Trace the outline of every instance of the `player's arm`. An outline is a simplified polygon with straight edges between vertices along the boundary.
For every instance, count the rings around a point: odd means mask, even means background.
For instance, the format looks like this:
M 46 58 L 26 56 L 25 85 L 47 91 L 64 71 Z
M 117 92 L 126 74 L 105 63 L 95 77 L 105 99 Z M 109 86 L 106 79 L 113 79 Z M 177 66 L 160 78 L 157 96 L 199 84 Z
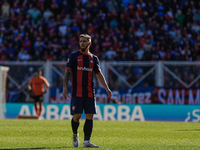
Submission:
M 46 87 L 45 91 L 48 91 L 50 87 L 50 83 L 45 79 L 45 82 L 44 83 Z
M 108 86 L 106 81 L 105 78 L 101 72 L 95 75 L 97 76 L 97 77 L 102 86 L 105 88 L 108 95 L 108 97 L 109 99 L 112 95 L 112 93 Z
M 64 98 L 67 99 L 68 91 L 67 87 L 68 85 L 69 77 L 70 79 L 71 70 L 67 69 L 65 69 L 65 71 L 63 83 L 63 92 L 62 93 Z
M 31 78 L 28 83 L 27 86 L 28 90 L 31 91 L 32 89 L 31 85 L 32 83 L 32 78 Z

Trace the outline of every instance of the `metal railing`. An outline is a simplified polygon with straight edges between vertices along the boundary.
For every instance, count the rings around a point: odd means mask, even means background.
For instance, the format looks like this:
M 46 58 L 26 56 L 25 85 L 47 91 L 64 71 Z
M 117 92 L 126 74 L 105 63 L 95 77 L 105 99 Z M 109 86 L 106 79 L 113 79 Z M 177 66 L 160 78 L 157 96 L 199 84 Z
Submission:
M 102 71 L 110 87 L 114 90 L 128 88 L 132 88 L 152 86 L 163 87 L 180 87 L 187 88 L 196 87 L 200 86 L 200 62 L 178 61 L 168 61 L 146 62 L 148 61 L 140 62 L 110 62 L 102 61 L 100 63 Z M 41 61 L 39 62 L 32 61 L 28 62 L 0 62 L 0 66 L 6 66 L 10 67 L 7 78 L 8 78 L 7 85 L 7 90 L 12 90 L 17 89 L 26 88 L 26 85 L 30 78 L 34 76 L 36 71 L 39 69 L 43 71 L 43 76 L 47 78 L 52 87 L 61 87 L 64 76 L 64 72 L 66 64 L 66 61 L 47 61 L 45 62 Z M 44 98 L 44 102 L 48 102 L 49 97 L 50 93 L 47 92 Z M 29 96 L 28 93 L 24 90 L 23 92 L 28 100 Z M 97 85 L 101 86 L 100 84 Z M 70 83 L 71 86 L 71 80 Z

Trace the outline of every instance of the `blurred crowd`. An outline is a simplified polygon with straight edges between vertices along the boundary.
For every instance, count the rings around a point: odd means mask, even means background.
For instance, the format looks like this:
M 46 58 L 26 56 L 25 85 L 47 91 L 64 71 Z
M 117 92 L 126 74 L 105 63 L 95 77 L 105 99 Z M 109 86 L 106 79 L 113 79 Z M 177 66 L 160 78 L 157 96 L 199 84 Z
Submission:
M 199 61 L 200 57 L 200 1 L 196 0 L 30 0 L 0 0 L 1 15 L 0 16 L 0 61 L 26 61 L 53 60 L 66 60 L 70 53 L 78 49 L 78 38 L 79 34 L 84 33 L 90 34 L 92 38 L 91 52 L 98 56 L 100 60 L 115 61 L 146 61 L 169 60 L 176 60 Z

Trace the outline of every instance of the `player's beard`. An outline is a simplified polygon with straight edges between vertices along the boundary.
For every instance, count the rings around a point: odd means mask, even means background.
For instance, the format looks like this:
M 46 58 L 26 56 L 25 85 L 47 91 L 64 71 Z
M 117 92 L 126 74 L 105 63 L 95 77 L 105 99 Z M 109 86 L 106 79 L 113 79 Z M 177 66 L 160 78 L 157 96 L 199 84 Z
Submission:
M 81 48 L 79 45 L 79 47 L 83 53 L 84 52 L 89 48 L 89 45 L 85 46 L 87 47 Z

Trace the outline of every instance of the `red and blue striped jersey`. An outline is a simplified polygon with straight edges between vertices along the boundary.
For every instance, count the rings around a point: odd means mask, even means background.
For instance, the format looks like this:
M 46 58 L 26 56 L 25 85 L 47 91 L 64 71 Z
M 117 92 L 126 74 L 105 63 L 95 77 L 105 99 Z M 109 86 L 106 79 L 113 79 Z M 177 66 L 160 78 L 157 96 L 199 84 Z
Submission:
M 90 53 L 86 54 L 82 53 L 79 49 L 78 51 L 71 53 L 67 61 L 66 69 L 68 69 L 72 71 L 72 90 L 71 95 L 77 97 L 94 97 L 94 90 L 93 75 L 93 71 L 96 75 L 97 74 L 101 72 L 99 62 L 98 57 Z

